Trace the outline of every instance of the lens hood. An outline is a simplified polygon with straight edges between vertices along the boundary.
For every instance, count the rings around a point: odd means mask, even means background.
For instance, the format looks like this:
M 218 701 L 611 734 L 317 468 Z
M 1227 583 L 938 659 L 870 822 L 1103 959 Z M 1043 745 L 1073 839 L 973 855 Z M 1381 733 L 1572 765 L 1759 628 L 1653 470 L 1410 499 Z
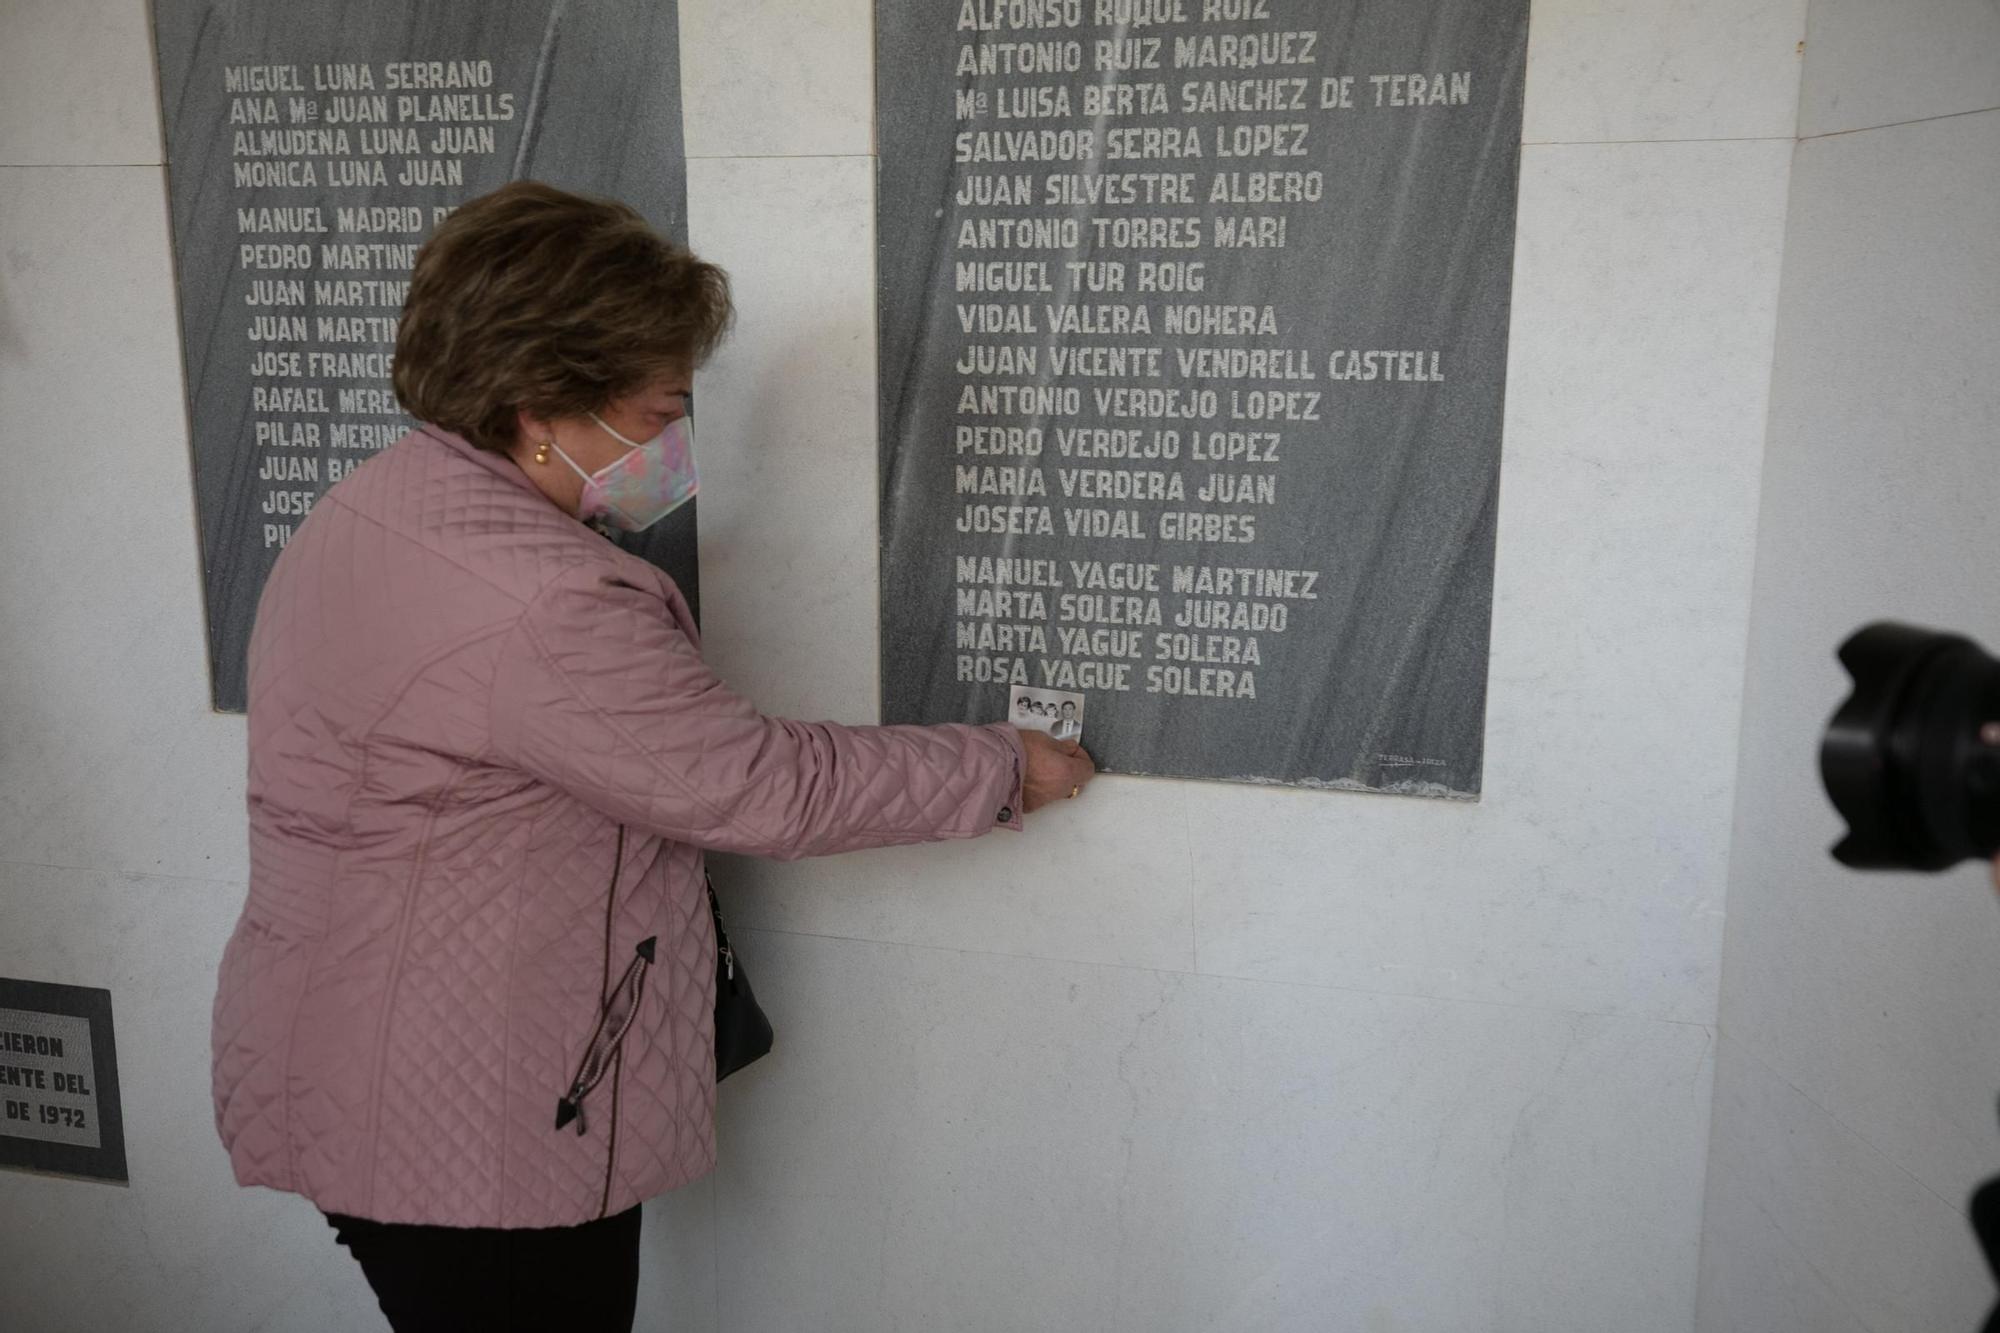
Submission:
M 1848 836 L 1833 849 L 1836 859 L 1853 868 L 1937 871 L 1972 857 L 1991 857 L 2000 846 L 2000 749 L 1989 743 L 1990 724 L 2000 717 L 2000 665 L 1968 638 L 1885 621 L 1862 628 L 1840 648 L 1839 658 L 1853 680 L 1853 691 L 1828 724 L 1821 748 L 1821 775 L 1830 799 L 1849 826 Z

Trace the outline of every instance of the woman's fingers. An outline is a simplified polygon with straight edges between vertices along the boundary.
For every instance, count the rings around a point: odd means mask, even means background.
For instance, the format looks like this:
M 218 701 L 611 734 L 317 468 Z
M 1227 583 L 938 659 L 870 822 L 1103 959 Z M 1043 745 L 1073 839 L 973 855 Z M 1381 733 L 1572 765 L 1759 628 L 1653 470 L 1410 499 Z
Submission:
M 1056 742 L 1044 733 L 1023 729 L 1021 735 L 1028 762 L 1024 780 L 1024 806 L 1030 813 L 1058 800 L 1072 799 L 1079 794 L 1095 774 L 1095 765 L 1090 755 L 1076 742 Z

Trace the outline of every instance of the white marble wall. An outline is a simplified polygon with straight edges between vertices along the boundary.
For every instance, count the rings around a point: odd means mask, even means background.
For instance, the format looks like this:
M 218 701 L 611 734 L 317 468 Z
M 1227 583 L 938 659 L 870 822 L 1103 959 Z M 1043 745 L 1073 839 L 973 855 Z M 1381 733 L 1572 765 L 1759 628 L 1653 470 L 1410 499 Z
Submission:
M 801 865 L 724 867 L 731 912 L 780 1024 L 780 1053 L 726 1088 L 715 1204 L 721 1329 L 1686 1329 L 1690 1328 L 1737 719 L 1804 4 L 1625 6 L 1543 3 L 1534 15 L 1501 525 L 1486 801 L 1477 807 L 1123 779 L 1039 819 L 1026 837 Z M 742 25 L 686 20 L 689 103 L 691 224 L 697 245 L 732 268 L 742 299 L 741 331 L 700 383 L 708 438 L 730 441 L 704 497 L 704 573 L 711 653 L 729 676 L 773 708 L 848 719 L 871 718 L 876 694 L 869 85 L 812 67 L 763 96 L 705 88 L 695 43 L 712 40 L 716 68 L 792 68 L 794 36 L 755 5 Z
M 1671 6 L 1540 0 L 1530 56 L 1485 798 L 1476 806 L 1112 778 L 1016 838 L 788 867 L 724 867 L 740 941 L 781 1031 L 779 1053 L 724 1088 L 718 1175 L 649 1209 L 645 1321 L 686 1330 L 1674 1330 L 1692 1327 L 1738 709 L 1804 0 L 1695 0 Z M 140 0 L 35 0 L 0 10 L 0 391 L 19 478 L 0 499 L 0 921 L 0 973 L 111 986 L 118 1009 L 134 1183 L 129 1190 L 0 1174 L 0 1322 L 11 1328 L 369 1328 L 367 1293 L 302 1203 L 234 1190 L 207 1121 L 205 1023 L 214 958 L 241 891 L 240 722 L 207 714 L 194 531 L 144 7 Z M 693 239 L 737 277 L 741 332 L 703 376 L 705 603 L 712 656 L 772 710 L 868 721 L 876 700 L 870 5 L 864 0 L 684 0 L 682 23 Z
M 1763 1333 L 1922 1333 L 1976 1327 L 1995 1294 L 1963 1213 L 1970 1190 L 2000 1169 L 1994 1098 L 2000 1083 L 2000 913 L 1983 866 L 1934 877 L 1845 873 L 1825 855 L 1842 826 L 1821 795 L 1814 763 L 1820 728 L 1847 686 L 1832 649 L 1859 624 L 1884 617 L 1959 629 L 2000 650 L 2000 379 L 2000 20 L 1990 3 L 1883 5 L 1814 0 L 1788 229 L 1762 513 L 1729 905 L 1720 1061 L 1704 1239 L 1699 1328 Z

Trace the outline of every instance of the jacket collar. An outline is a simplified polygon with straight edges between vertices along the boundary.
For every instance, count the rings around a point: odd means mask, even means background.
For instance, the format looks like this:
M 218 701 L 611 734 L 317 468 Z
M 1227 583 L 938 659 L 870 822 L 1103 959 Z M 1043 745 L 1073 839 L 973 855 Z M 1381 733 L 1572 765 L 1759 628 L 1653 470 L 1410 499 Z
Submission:
M 420 423 L 417 429 L 420 433 L 456 452 L 479 466 L 519 487 L 546 503 L 552 503 L 526 476 L 524 472 L 508 457 L 478 448 L 460 436 L 428 423 Z
M 464 457 L 473 463 L 519 487 L 599 539 L 615 560 L 629 569 L 632 580 L 640 586 L 653 586 L 660 589 L 670 614 L 682 632 L 698 652 L 700 645 L 699 628 L 682 594 L 670 576 L 647 560 L 622 548 L 606 534 L 566 514 L 535 486 L 510 458 L 478 448 L 459 436 L 434 425 L 420 422 L 416 432 Z

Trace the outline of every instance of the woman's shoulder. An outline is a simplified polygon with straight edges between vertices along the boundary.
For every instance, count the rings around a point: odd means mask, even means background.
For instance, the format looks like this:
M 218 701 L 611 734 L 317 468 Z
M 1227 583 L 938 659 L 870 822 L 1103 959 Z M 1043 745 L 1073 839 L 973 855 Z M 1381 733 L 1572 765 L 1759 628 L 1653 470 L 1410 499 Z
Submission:
M 562 512 L 517 474 L 507 475 L 513 465 L 419 427 L 355 469 L 327 492 L 321 503 L 345 513 L 348 521 L 378 529 L 383 541 L 430 555 L 525 601 L 564 575 L 595 566 L 615 569 L 629 556 Z

